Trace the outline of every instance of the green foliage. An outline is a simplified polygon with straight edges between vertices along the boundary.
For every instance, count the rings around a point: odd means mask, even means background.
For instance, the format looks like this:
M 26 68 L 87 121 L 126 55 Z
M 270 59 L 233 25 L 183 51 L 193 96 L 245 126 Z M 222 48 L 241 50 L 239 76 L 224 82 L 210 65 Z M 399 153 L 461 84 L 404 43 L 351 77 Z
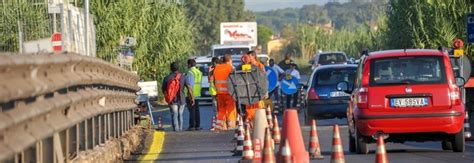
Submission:
M 35 4 L 23 1 L 5 1 L 4 3 L 0 3 L 0 8 L 1 12 L 0 17 L 0 51 L 11 52 L 18 52 L 19 48 L 19 28 L 22 32 L 23 41 L 29 41 L 46 38 L 50 37 L 52 33 L 52 26 L 49 24 L 53 21 L 48 16 L 47 9 L 47 5 L 43 5 Z
M 264 25 L 259 25 L 257 26 L 258 36 L 258 45 L 262 45 L 262 46 L 265 52 L 267 49 L 265 48 L 267 48 L 266 46 L 268 42 L 269 41 L 270 41 L 272 34 L 273 36 L 273 31 L 268 27 Z
M 363 49 L 367 48 L 372 49 L 381 49 L 383 45 L 377 44 L 379 41 L 381 36 L 380 31 L 372 30 L 369 29 L 368 26 L 363 26 L 356 29 L 343 29 L 334 31 L 331 33 L 322 29 L 318 27 L 305 24 L 299 24 L 295 27 L 294 38 L 289 38 L 290 43 L 287 47 L 287 54 L 293 54 L 306 59 L 311 59 L 318 50 L 327 51 L 341 51 L 346 52 L 349 56 L 358 57 L 359 52 Z
M 299 23 L 310 24 L 321 24 L 332 23 L 336 29 L 344 29 L 342 28 L 351 29 L 363 25 L 369 21 L 377 21 L 379 15 L 386 9 L 386 0 L 379 0 L 368 3 L 366 2 L 353 1 L 345 3 L 330 2 L 323 6 L 313 5 L 305 5 L 300 9 L 290 8 L 274 10 L 256 13 L 257 21 L 259 23 L 270 27 L 275 31 L 282 31 L 282 30 L 286 24 L 295 24 Z
M 436 48 L 439 46 L 450 46 L 455 38 L 466 38 L 465 13 L 467 13 L 473 9 L 473 5 L 467 0 L 426 0 L 418 1 L 396 0 L 390 0 L 390 9 L 387 13 L 388 19 L 387 44 L 389 48 Z
M 195 40 L 196 47 L 196 51 L 201 54 L 206 54 L 210 51 L 210 46 L 214 44 L 218 44 L 220 40 L 220 23 L 223 22 L 249 21 L 254 19 L 252 13 L 244 10 L 244 0 L 188 0 L 184 2 L 188 17 L 191 18 L 195 26 L 195 31 L 193 32 Z
M 161 81 L 165 75 L 169 74 L 169 64 L 175 61 L 182 61 L 186 59 L 192 51 L 194 46 L 192 34 L 193 26 L 187 18 L 183 7 L 172 3 L 157 2 L 151 3 L 145 1 L 123 0 L 113 2 L 103 0 L 99 1 L 91 1 L 91 11 L 94 16 L 94 22 L 96 26 L 97 36 L 98 57 L 111 61 L 113 61 L 118 54 L 120 41 L 122 37 L 133 37 L 137 40 L 137 44 L 134 48 L 135 52 L 135 58 L 133 66 L 143 80 L 154 80 Z

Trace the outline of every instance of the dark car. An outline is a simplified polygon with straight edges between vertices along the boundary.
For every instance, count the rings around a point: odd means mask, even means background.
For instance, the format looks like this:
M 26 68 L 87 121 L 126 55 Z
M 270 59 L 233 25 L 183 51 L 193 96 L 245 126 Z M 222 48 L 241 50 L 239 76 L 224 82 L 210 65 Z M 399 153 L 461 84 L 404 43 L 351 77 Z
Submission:
M 309 62 L 312 64 L 312 68 L 313 70 L 318 67 L 323 65 L 338 64 L 347 64 L 348 60 L 346 54 L 343 52 L 321 52 L 317 54 L 316 55 L 312 61 Z
M 306 110 L 305 111 L 307 123 L 311 119 L 317 118 L 318 119 L 341 118 L 346 117 L 346 111 L 348 104 L 349 98 L 349 94 L 342 91 L 337 91 L 336 86 L 339 82 L 344 81 L 351 83 L 355 80 L 357 65 L 341 64 L 337 64 L 335 65 L 326 65 L 317 67 L 313 72 L 307 85 L 306 92 L 306 96 L 304 100 Z

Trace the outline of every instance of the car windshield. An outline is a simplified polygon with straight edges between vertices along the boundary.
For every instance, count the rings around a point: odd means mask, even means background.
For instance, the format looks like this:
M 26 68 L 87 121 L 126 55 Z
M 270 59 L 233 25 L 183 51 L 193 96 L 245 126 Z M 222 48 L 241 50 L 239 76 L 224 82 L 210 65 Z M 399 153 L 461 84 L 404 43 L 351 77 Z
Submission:
M 316 85 L 320 86 L 323 85 L 337 85 L 337 83 L 344 81 L 349 82 L 347 83 L 351 84 L 355 81 L 356 73 L 356 68 L 354 67 L 348 67 L 344 68 L 331 68 L 319 70 L 315 76 L 316 78 Z
M 342 53 L 328 53 L 326 54 L 320 54 L 319 61 L 318 61 L 320 65 L 337 64 L 346 63 L 347 61 L 347 60 L 346 56 Z
M 202 63 L 197 63 L 196 66 L 202 73 L 203 76 L 208 76 L 208 69 L 210 65 L 210 62 L 204 62 Z
M 222 49 L 215 49 L 214 52 L 214 57 L 218 57 L 226 55 L 224 54 L 239 55 L 244 54 L 248 52 L 250 50 L 247 48 L 226 48 Z
M 379 59 L 371 61 L 370 85 L 376 85 L 399 84 L 421 84 L 440 83 L 444 83 L 446 80 L 445 73 L 444 68 L 443 70 L 444 65 L 442 61 L 442 57 L 426 56 L 421 56 L 419 57 L 403 57 L 389 58 Z

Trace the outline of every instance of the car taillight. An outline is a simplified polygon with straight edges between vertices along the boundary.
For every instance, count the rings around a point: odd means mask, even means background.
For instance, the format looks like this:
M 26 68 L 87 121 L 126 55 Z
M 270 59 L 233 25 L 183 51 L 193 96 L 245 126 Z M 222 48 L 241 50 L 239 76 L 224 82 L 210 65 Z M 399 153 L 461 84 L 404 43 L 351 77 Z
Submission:
M 357 100 L 357 104 L 359 108 L 366 108 L 367 104 L 368 89 L 364 87 L 361 87 L 359 91 Z
M 453 105 L 460 105 L 461 103 L 460 89 L 457 87 L 456 87 L 450 91 L 448 96 L 450 97 L 451 103 Z
M 308 100 L 318 100 L 319 99 L 319 95 L 318 97 L 317 93 L 314 88 L 310 88 L 309 92 L 308 93 Z

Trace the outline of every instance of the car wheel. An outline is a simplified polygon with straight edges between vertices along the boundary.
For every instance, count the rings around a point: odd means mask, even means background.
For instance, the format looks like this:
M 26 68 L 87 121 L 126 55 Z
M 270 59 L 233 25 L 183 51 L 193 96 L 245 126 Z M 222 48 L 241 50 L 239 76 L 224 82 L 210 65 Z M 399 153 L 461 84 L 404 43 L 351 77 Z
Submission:
M 349 130 L 349 151 L 353 153 L 357 152 L 356 151 L 356 143 L 355 139 L 350 132 Z
M 355 128 L 355 133 L 356 133 L 355 137 L 356 153 L 361 154 L 368 154 L 369 150 L 368 147 L 367 138 L 365 136 L 361 135 L 356 126 Z
M 445 150 L 452 150 L 453 149 L 452 144 L 450 141 L 442 141 L 441 146 L 442 144 L 442 149 Z
M 454 136 L 453 134 L 452 145 L 453 148 L 452 148 L 454 152 L 464 152 L 465 150 L 465 143 L 464 132 L 464 128 L 462 128 L 462 129 L 458 134 L 457 132 Z

